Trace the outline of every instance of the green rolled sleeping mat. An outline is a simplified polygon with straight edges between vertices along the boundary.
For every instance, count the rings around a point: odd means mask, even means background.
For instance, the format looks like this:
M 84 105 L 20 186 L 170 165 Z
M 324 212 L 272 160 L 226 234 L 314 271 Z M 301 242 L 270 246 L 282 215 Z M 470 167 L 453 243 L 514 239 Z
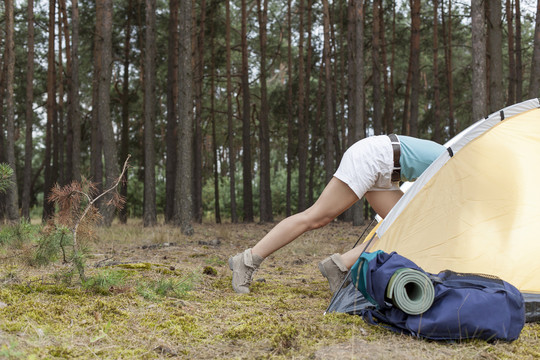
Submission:
M 427 275 L 417 270 L 408 268 L 402 268 L 395 271 L 388 283 L 386 291 L 386 296 L 397 308 L 410 315 L 418 315 L 423 313 L 429 309 L 433 303 L 434 299 L 434 287 L 431 281 Z

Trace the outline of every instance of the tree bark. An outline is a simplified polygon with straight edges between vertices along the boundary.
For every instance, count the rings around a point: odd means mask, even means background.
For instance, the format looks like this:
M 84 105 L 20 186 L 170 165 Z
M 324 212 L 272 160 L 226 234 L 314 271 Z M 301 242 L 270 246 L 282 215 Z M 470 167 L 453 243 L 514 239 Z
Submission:
M 131 65 L 130 57 L 131 49 L 131 23 L 133 6 L 132 8 L 132 0 L 128 0 L 127 11 L 127 18 L 125 26 L 123 60 L 122 89 L 120 94 L 121 108 L 121 122 L 120 145 L 120 160 L 125 161 L 129 154 L 129 118 L 130 114 L 129 109 L 130 102 L 129 75 L 129 69 Z M 120 195 L 125 199 L 127 199 L 128 191 L 128 178 L 127 173 L 124 173 L 122 182 L 120 183 L 119 188 Z M 118 212 L 118 218 L 121 223 L 126 224 L 127 222 L 128 213 L 126 204 Z
M 375 135 L 379 135 L 382 134 L 382 120 L 381 118 L 382 114 L 381 91 L 381 72 L 380 65 L 381 67 L 380 52 L 380 20 L 379 18 L 380 14 L 379 7 L 382 7 L 381 0 L 374 0 L 373 2 L 372 41 L 371 53 L 372 61 L 372 74 L 373 96 L 373 112 L 372 116 L 373 120 L 373 126 Z
M 63 161 L 64 165 L 63 170 L 63 183 L 65 184 L 70 183 L 73 179 L 73 158 L 71 154 L 73 153 L 73 128 L 72 119 L 73 115 L 72 86 L 72 56 L 68 16 L 65 0 L 58 1 L 61 15 L 61 22 L 62 26 L 59 26 L 59 33 L 64 35 L 66 59 L 66 64 L 65 75 L 67 91 L 66 118 L 66 122 L 64 126 L 66 128 L 65 141 L 63 148 Z
M 364 76 L 364 9 L 363 0 L 352 0 L 352 21 L 353 25 L 351 29 L 351 37 L 355 40 L 350 44 L 354 46 L 350 50 L 353 54 L 352 59 L 354 60 L 349 64 L 353 69 L 350 73 L 350 79 L 354 79 L 354 86 L 350 88 L 353 94 L 352 101 L 350 105 L 354 109 L 353 113 L 354 117 L 352 123 L 352 138 L 350 142 L 351 146 L 355 142 L 365 137 L 364 126 L 364 116 L 365 110 L 364 105 L 365 101 Z M 364 218 L 362 208 L 362 200 L 360 199 L 352 208 L 352 217 L 354 226 L 359 226 L 364 225 Z
M 310 106 L 311 102 L 311 75 L 313 66 L 312 61 L 313 56 L 312 39 L 312 27 L 313 17 L 312 15 L 313 11 L 312 0 L 307 0 L 307 18 L 306 31 L 308 35 L 306 47 L 307 48 L 306 61 L 306 88 L 305 105 L 306 121 L 310 135 L 309 144 L 309 172 L 307 176 L 307 207 L 311 206 L 313 203 L 313 189 L 315 160 L 316 156 L 315 152 L 316 144 L 315 140 L 318 121 L 310 121 L 316 118 L 311 116 Z M 320 102 L 317 102 L 316 108 L 317 107 Z
M 287 35 L 287 72 L 288 76 L 287 85 L 287 147 L 286 174 L 286 216 L 289 217 L 293 213 L 291 208 L 292 204 L 291 200 L 292 194 L 292 172 L 293 146 L 293 107 L 292 100 L 293 96 L 292 63 L 292 14 L 291 4 L 292 0 L 287 0 Z
M 6 141 L 5 138 L 5 118 L 4 107 L 0 105 L 0 162 L 7 163 L 5 148 Z M 7 72 L 7 63 L 5 60 L 5 54 L 3 59 L 0 58 L 0 104 L 4 103 L 6 87 L 5 89 L 5 80 Z M 6 195 L 5 193 L 0 193 L 0 223 L 4 221 L 5 219 L 7 209 L 6 208 L 7 204 Z
M 409 48 L 409 61 L 407 75 L 406 85 L 404 97 L 403 111 L 401 129 L 401 133 L 406 135 L 410 135 L 410 99 L 412 76 L 412 45 Z
M 441 117 L 440 94 L 439 72 L 438 57 L 439 48 L 438 33 L 439 16 L 438 15 L 438 0 L 434 0 L 433 3 L 433 88 L 434 92 L 433 99 L 433 130 L 432 139 L 436 142 L 441 143 L 442 141 Z
M 452 4 L 451 0 L 449 0 L 448 5 L 448 25 L 445 24 L 444 18 L 444 10 L 442 15 L 443 21 L 443 36 L 445 52 L 446 74 L 447 81 L 448 87 L 448 123 L 449 135 L 451 139 L 456 133 L 456 126 L 454 117 L 453 100 L 454 102 L 453 89 L 453 78 L 452 69 L 453 69 L 452 60 Z M 443 10 L 444 8 L 444 2 L 443 4 Z
M 45 148 L 44 161 L 45 163 L 44 178 L 43 215 L 42 216 L 43 221 L 47 221 L 53 216 L 54 210 L 54 205 L 48 200 L 49 193 L 53 186 L 56 179 L 51 161 L 53 149 L 53 124 L 55 116 L 56 106 L 56 78 L 55 53 L 54 43 L 55 41 L 55 0 L 49 2 L 49 27 L 48 50 L 47 90 L 47 119 L 45 139 Z
M 63 18 L 65 11 L 65 0 L 58 0 L 58 61 L 58 81 L 57 85 L 58 89 L 58 96 L 57 119 L 54 141 L 55 143 L 55 161 L 58 171 L 58 183 L 63 187 L 67 182 L 67 177 L 65 165 L 65 149 L 64 122 L 65 118 L 64 89 L 64 73 L 63 52 L 62 36 L 63 32 Z M 66 52 L 69 53 L 68 47 L 66 47 Z
M 172 0 L 168 2 L 170 15 L 169 22 L 168 57 L 167 90 L 167 122 L 166 145 L 166 193 L 165 216 L 165 222 L 169 222 L 173 219 L 174 211 L 175 187 L 176 167 L 177 135 L 178 80 L 178 67 L 179 51 L 178 46 L 179 36 L 178 27 L 179 25 L 178 20 L 179 0 Z
M 192 46 L 191 41 L 192 23 L 191 14 L 192 4 L 192 0 L 180 0 L 179 9 L 179 70 L 178 81 L 179 85 L 178 132 L 177 160 L 175 198 L 174 224 L 180 227 L 183 234 L 191 236 L 194 232 L 192 224 L 193 214 L 192 186 L 193 182 L 193 94 Z
M 214 187 L 214 211 L 216 224 L 221 224 L 220 198 L 219 179 L 219 167 L 218 148 L 216 132 L 215 96 L 210 96 L 210 117 L 212 129 L 212 141 L 213 163 Z M 211 53 L 210 76 L 210 93 L 215 95 L 216 91 L 215 81 L 216 79 L 216 63 L 215 32 L 216 15 L 215 12 L 216 7 L 212 5 L 210 15 L 211 19 L 210 32 L 210 49 Z
M 266 56 L 267 58 L 266 47 L 267 37 L 266 32 L 267 20 L 268 0 L 257 0 L 259 27 L 260 53 L 260 67 L 261 109 L 259 119 L 260 165 L 260 222 L 269 222 L 273 221 L 271 192 L 270 181 L 270 148 L 269 131 L 268 116 L 269 110 L 267 97 L 266 68 Z
M 242 107 L 242 120 L 243 124 L 242 129 L 243 155 L 243 198 L 244 222 L 254 222 L 253 211 L 252 177 L 251 142 L 250 113 L 250 106 L 249 71 L 247 35 L 247 0 L 241 0 L 241 51 L 242 55 L 241 76 L 243 100 Z
M 12 185 L 8 189 L 6 193 L 6 203 L 7 207 L 6 211 L 7 219 L 12 222 L 18 222 L 20 217 L 19 212 L 18 199 L 17 172 L 15 154 L 15 114 L 14 83 L 15 61 L 14 26 L 14 4 L 13 0 L 5 0 L 5 11 L 6 43 L 5 47 L 7 67 L 6 88 L 6 118 L 7 122 L 6 131 L 6 153 L 7 161 L 13 172 L 11 178 Z
M 476 121 L 486 116 L 487 105 L 486 82 L 486 48 L 485 25 L 485 19 L 484 0 L 473 0 L 471 6 L 472 40 L 472 117 L 472 121 Z
M 23 183 L 22 204 L 21 216 L 30 222 L 30 203 L 32 171 L 33 140 L 32 136 L 33 122 L 34 113 L 33 110 L 33 98 L 34 62 L 34 19 L 33 0 L 28 0 L 27 10 L 28 32 L 27 49 L 28 47 L 27 60 L 26 85 L 26 105 L 25 122 L 26 126 L 25 135 L 25 157 Z
M 99 84 L 102 68 L 102 20 L 103 16 L 100 14 L 102 7 L 96 5 L 95 30 L 93 42 L 94 46 L 93 53 L 92 95 L 91 133 L 90 173 L 90 177 L 95 184 L 99 193 L 103 188 L 103 175 L 102 152 L 102 140 L 99 115 Z M 99 207 L 102 200 L 95 204 Z
M 489 112 L 491 113 L 500 110 L 504 105 L 502 76 L 503 72 L 502 45 L 502 6 L 500 0 L 490 0 L 486 1 L 488 9 L 487 12 L 488 27 L 487 38 L 487 47 L 489 66 L 488 65 L 489 73 L 488 75 L 489 79 Z
M 515 31 L 515 47 L 516 69 L 516 102 L 521 102 L 523 98 L 523 73 L 522 52 L 522 48 L 521 41 L 522 43 L 521 28 L 521 19 L 520 0 L 515 0 L 515 16 L 516 26 Z
M 71 72 L 70 103 L 72 135 L 72 140 L 71 155 L 67 154 L 72 157 L 72 180 L 81 181 L 81 118 L 79 94 L 79 38 L 79 15 L 78 0 L 72 0 L 72 34 L 71 38 L 72 42 L 71 53 Z
M 380 31 L 381 51 L 383 74 L 384 104 L 382 119 L 383 133 L 389 134 L 393 132 L 393 64 L 388 68 L 387 45 L 385 31 L 385 25 L 384 6 L 380 6 L 379 9 Z
M 302 211 L 307 208 L 306 201 L 306 182 L 307 170 L 308 148 L 308 123 L 307 114 L 305 111 L 305 81 L 304 74 L 305 70 L 304 61 L 304 0 L 299 0 L 298 5 L 299 26 L 298 65 L 298 122 L 299 126 L 298 133 L 298 205 L 298 211 Z
M 156 39 L 156 4 L 155 0 L 146 0 L 145 62 L 144 91 L 144 169 L 144 197 L 143 226 L 148 227 L 157 225 L 156 197 L 155 164 L 156 160 L 154 144 L 154 130 L 156 118 L 156 100 L 155 96 L 156 86 L 156 63 L 155 59 L 156 55 L 156 47 L 155 43 Z
M 195 108 L 194 160 L 194 192 L 193 196 L 194 216 L 194 220 L 199 223 L 202 222 L 202 184 L 203 162 L 202 158 L 203 154 L 203 135 L 202 130 L 203 94 L 204 72 L 205 37 L 206 17 L 206 0 L 200 0 L 200 22 L 198 27 L 198 41 L 193 41 L 196 48 L 194 52 L 197 57 L 196 61 L 194 86 L 195 94 Z M 195 15 L 194 17 L 194 25 L 196 22 Z
M 420 0 L 411 0 L 411 11 L 412 9 L 411 18 L 412 23 L 411 34 L 411 92 L 410 115 L 410 135 L 416 137 L 419 135 L 418 127 L 419 115 L 420 82 L 420 7 Z
M 231 28 L 230 5 L 230 0 L 225 0 L 226 12 L 226 79 L 227 95 L 226 93 L 227 101 L 227 120 L 229 164 L 230 193 L 231 205 L 230 204 L 231 212 L 231 223 L 238 223 L 236 196 L 235 188 L 236 184 L 235 174 L 236 170 L 236 161 L 234 139 L 233 106 L 232 108 L 232 90 L 231 67 Z
M 508 106 L 514 104 L 516 101 L 516 87 L 517 83 L 516 74 L 515 54 L 514 35 L 514 22 L 513 5 L 513 1 L 509 0 L 506 0 L 506 8 L 507 30 L 508 61 L 508 70 L 509 75 L 508 80 L 508 97 L 506 102 Z
M 95 7 L 101 7 L 101 11 L 98 10 L 97 14 L 102 16 L 102 23 L 101 40 L 101 66 L 98 84 L 98 114 L 100 130 L 103 143 L 103 153 L 105 173 L 105 184 L 104 188 L 108 188 L 114 184 L 120 174 L 119 170 L 118 157 L 114 135 L 110 111 L 110 87 L 112 71 L 112 29 L 113 7 L 112 0 L 98 0 Z M 109 227 L 112 223 L 114 215 L 114 209 L 107 204 L 110 197 L 106 196 L 101 204 L 100 211 L 103 218 L 102 224 Z
M 537 3 L 536 19 L 534 35 L 533 52 L 531 68 L 531 77 L 530 81 L 528 94 L 529 98 L 538 97 L 540 96 L 540 0 L 538 0 Z
M 330 40 L 330 17 L 328 0 L 322 0 L 323 10 L 323 27 L 324 37 L 323 58 L 325 73 L 325 97 L 326 119 L 325 153 L 324 165 L 326 182 L 329 182 L 332 177 L 335 170 L 335 155 L 334 151 L 335 147 L 334 141 L 335 129 L 335 102 L 333 101 L 332 76 Z

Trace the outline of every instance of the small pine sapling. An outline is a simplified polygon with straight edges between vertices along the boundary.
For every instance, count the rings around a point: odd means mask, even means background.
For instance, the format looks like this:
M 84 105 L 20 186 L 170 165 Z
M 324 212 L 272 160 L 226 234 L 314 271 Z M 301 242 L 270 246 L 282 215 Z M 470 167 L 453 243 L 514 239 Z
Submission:
M 62 258 L 64 263 L 71 263 L 77 271 L 82 281 L 86 281 L 84 270 L 85 266 L 84 261 L 85 243 L 90 240 L 95 239 L 95 228 L 101 220 L 101 216 L 95 204 L 100 199 L 107 194 L 113 194 L 106 205 L 121 209 L 125 203 L 125 199 L 118 193 L 117 188 L 121 182 L 128 167 L 129 155 L 125 162 L 120 175 L 113 185 L 99 194 L 95 184 L 84 178 L 79 182 L 75 181 L 63 187 L 56 184 L 52 190 L 48 199 L 56 204 L 58 210 L 55 216 L 45 227 L 43 241 L 38 250 L 46 259 L 51 259 L 61 251 Z

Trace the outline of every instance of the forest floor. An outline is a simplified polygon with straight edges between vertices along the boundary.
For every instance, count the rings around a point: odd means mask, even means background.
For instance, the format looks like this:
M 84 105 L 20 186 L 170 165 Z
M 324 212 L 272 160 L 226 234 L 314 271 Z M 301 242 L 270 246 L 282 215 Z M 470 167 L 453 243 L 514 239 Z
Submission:
M 350 249 L 363 229 L 339 222 L 304 235 L 266 260 L 256 275 L 251 294 L 237 295 L 230 286 L 231 274 L 226 261 L 230 256 L 251 246 L 272 228 L 273 224 L 204 224 L 195 226 L 195 234 L 190 237 L 182 236 L 177 228 L 166 226 L 143 228 L 139 221 L 125 225 L 114 224 L 111 228 L 98 230 L 99 239 L 91 245 L 85 274 L 94 281 L 92 286 L 63 282 L 60 275 L 67 265 L 57 264 L 37 268 L 27 265 L 20 255 L 21 250 L 10 246 L 0 247 L 0 359 L 265 359 L 531 359 L 540 358 L 540 324 L 527 324 L 517 341 L 510 343 L 500 342 L 468 341 L 449 343 L 430 342 L 392 333 L 384 329 L 366 324 L 360 317 L 341 314 L 323 314 L 331 298 L 327 283 L 318 270 L 317 263 L 330 254 Z

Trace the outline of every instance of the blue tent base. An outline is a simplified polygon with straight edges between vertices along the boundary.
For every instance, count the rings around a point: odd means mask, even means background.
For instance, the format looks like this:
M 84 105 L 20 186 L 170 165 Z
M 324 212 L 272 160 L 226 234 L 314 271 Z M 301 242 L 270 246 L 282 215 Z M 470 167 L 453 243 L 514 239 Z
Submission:
M 365 299 L 361 292 L 357 289 L 350 280 L 350 271 L 340 288 L 334 295 L 325 313 L 335 312 L 353 315 L 359 315 L 363 309 L 370 307 L 374 307 L 374 305 Z M 525 322 L 540 322 L 540 294 L 522 293 L 525 303 Z

